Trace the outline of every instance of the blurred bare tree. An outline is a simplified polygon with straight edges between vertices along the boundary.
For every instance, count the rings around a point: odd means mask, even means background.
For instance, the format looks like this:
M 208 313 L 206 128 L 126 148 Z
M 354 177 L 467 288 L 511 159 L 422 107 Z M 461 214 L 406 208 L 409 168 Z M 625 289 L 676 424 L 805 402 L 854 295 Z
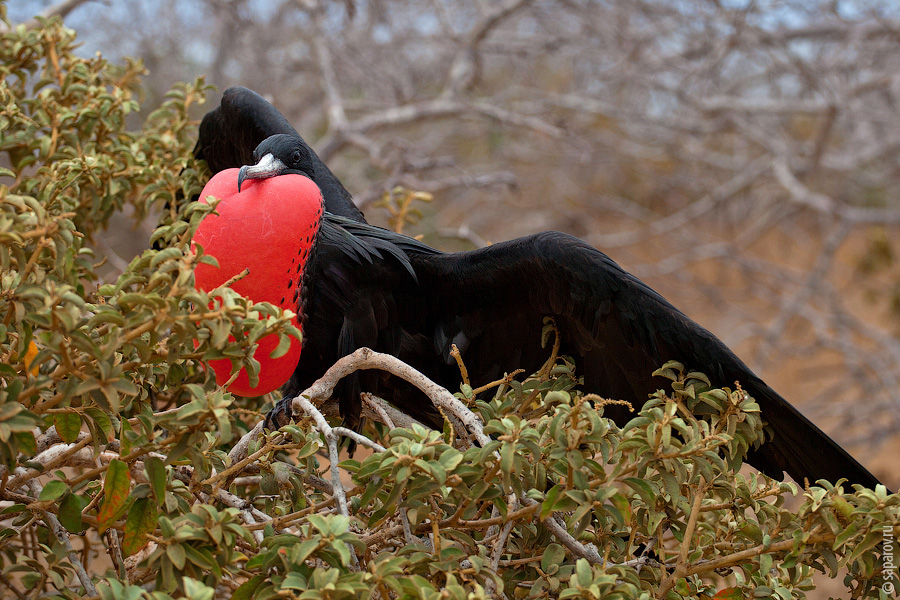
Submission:
M 819 421 L 824 420 L 839 441 L 876 443 L 896 435 L 900 421 L 900 348 L 889 306 L 896 304 L 893 236 L 900 222 L 900 20 L 894 0 L 630 1 L 570 0 L 368 0 L 318 1 L 120 0 L 110 5 L 85 2 L 66 17 L 88 42 L 86 51 L 142 56 L 149 69 L 147 95 L 158 94 L 173 82 L 203 74 L 221 90 L 240 83 L 267 96 L 323 156 L 372 217 L 381 218 L 371 204 L 395 184 L 436 194 L 418 230 L 444 249 L 464 248 L 543 229 L 561 229 L 579 235 L 615 257 L 732 345 L 767 379 Z M 896 485 L 900 473 L 881 468 L 880 475 Z

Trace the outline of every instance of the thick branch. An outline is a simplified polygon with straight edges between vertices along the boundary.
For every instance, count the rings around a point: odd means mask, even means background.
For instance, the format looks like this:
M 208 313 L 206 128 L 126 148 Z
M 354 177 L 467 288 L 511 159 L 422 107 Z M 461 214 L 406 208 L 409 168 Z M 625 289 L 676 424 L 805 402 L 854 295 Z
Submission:
M 318 380 L 294 400 L 293 411 L 295 415 L 305 411 L 301 398 L 306 397 L 313 402 L 330 398 L 337 383 L 344 377 L 359 370 L 378 369 L 388 372 L 401 378 L 415 386 L 429 397 L 436 406 L 455 415 L 473 433 L 480 444 L 486 445 L 491 441 L 484 433 L 480 419 L 448 391 L 408 365 L 391 355 L 375 352 L 368 348 L 362 348 L 339 360 Z

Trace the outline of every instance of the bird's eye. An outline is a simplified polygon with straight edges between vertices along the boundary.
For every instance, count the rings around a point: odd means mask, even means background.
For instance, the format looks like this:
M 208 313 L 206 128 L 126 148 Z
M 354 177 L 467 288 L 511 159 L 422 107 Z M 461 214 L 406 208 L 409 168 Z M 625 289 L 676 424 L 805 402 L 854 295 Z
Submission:
M 292 161 L 296 163 L 301 161 L 301 156 L 302 156 L 299 150 L 295 150 L 292 156 Z

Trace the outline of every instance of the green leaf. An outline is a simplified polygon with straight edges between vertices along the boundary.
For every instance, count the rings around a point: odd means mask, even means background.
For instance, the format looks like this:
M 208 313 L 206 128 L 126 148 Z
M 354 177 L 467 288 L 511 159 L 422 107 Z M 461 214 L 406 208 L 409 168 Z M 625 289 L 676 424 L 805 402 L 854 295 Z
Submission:
M 28 506 L 23 504 L 14 504 L 1 510 L 0 511 L 0 515 L 14 514 L 20 512 L 24 512 L 28 510 Z
M 54 423 L 58 434 L 63 441 L 69 444 L 75 443 L 80 432 L 82 424 L 81 416 L 76 411 L 68 411 L 55 414 Z
M 47 483 L 42 490 L 39 496 L 39 501 L 51 501 L 61 497 L 68 491 L 68 487 L 65 482 L 58 480 L 52 480 Z
M 21 453 L 27 456 L 33 456 L 37 454 L 37 445 L 36 440 L 32 431 L 26 431 L 22 432 L 15 432 L 13 436 L 18 445 L 18 448 Z
M 168 260 L 175 258 L 180 258 L 185 254 L 181 247 L 170 247 L 162 250 L 156 253 L 151 260 L 150 265 L 150 269 L 156 269 L 159 265 Z
M 656 493 L 653 486 L 646 480 L 634 477 L 628 477 L 622 481 L 635 491 L 636 491 L 643 501 L 652 506 L 655 502 Z
M 294 546 L 291 555 L 291 562 L 295 564 L 300 564 L 311 556 L 315 552 L 319 549 L 320 541 L 314 538 L 315 539 L 305 540 L 299 544 Z
M 849 561 L 852 562 L 858 559 L 865 553 L 884 540 L 884 534 L 880 527 L 877 527 L 870 530 L 862 540 L 855 545 L 852 552 L 849 557 Z
M 184 546 L 179 543 L 173 543 L 166 546 L 166 555 L 172 562 L 176 569 L 183 570 L 186 562 L 186 554 Z
M 82 511 L 87 505 L 89 501 L 85 498 L 76 494 L 70 493 L 63 498 L 59 506 L 58 517 L 60 522 L 69 532 L 77 534 L 82 532 L 85 528 L 82 518 Z
M 206 585 L 203 583 L 189 577 L 183 577 L 182 580 L 185 592 L 185 597 L 189 598 L 192 600 L 213 600 L 215 597 L 215 589 Z
M 760 570 L 760 574 L 764 576 L 769 573 L 772 567 L 773 561 L 773 557 L 769 554 L 762 554 L 759 558 Z
M 104 496 L 100 503 L 98 511 L 98 527 L 101 534 L 107 530 L 124 510 L 130 489 L 130 474 L 127 464 L 119 460 L 112 460 L 109 464 L 104 482 L 103 491 Z
M 836 550 L 844 544 L 848 540 L 854 536 L 859 531 L 860 525 L 859 521 L 854 521 L 836 537 L 832 545 L 832 549 Z
M 186 554 L 187 559 L 191 561 L 195 565 L 202 568 L 221 572 L 218 564 L 206 549 L 201 550 L 189 545 L 184 545 L 183 548 Z
M 14 367 L 8 364 L 4 363 L 0 363 L 0 375 L 4 375 L 11 378 L 17 377 L 18 373 Z
M 587 587 L 591 584 L 592 578 L 592 571 L 590 565 L 586 559 L 579 558 L 576 563 L 576 580 L 578 585 L 582 587 Z
M 106 443 L 115 438 L 115 430 L 108 414 L 99 409 L 94 407 L 85 409 L 85 413 L 89 418 L 89 427 L 92 423 L 97 429 L 97 433 L 95 443 Z
M 147 535 L 156 529 L 158 518 L 158 512 L 154 503 L 148 498 L 139 498 L 132 505 L 128 512 L 124 530 L 124 538 L 122 549 L 125 556 L 130 556 L 142 548 L 147 542 Z
M 289 589 L 304 590 L 308 588 L 309 584 L 305 577 L 304 577 L 298 573 L 290 572 L 284 579 L 281 585 L 282 588 Z
M 558 571 L 559 567 L 565 559 L 566 553 L 564 547 L 556 543 L 550 543 L 545 549 L 541 561 L 541 570 L 548 575 L 553 575 Z
M 167 480 L 167 472 L 164 463 L 159 458 L 152 456 L 145 456 L 143 460 L 144 466 L 148 476 L 154 496 L 159 504 L 164 500 Z
M 542 505 L 540 515 L 542 521 L 552 514 L 555 503 L 563 489 L 560 485 L 556 485 L 548 491 L 545 499 Z
M 232 595 L 232 600 L 251 600 L 259 587 L 268 578 L 264 575 L 258 574 L 246 581 L 237 588 Z
M 292 337 L 283 333 L 282 335 L 279 335 L 279 342 L 275 349 L 270 353 L 270 358 L 273 359 L 279 358 L 285 355 L 289 350 L 291 346 Z

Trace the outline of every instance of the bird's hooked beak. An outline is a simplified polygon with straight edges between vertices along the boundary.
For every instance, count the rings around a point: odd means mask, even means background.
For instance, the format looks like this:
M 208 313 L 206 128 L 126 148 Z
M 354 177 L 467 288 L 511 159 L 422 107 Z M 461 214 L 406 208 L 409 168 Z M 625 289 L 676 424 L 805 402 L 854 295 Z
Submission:
M 249 166 L 245 165 L 240 168 L 238 178 L 238 192 L 240 192 L 243 181 L 247 179 L 263 179 L 276 176 L 282 173 L 287 169 L 286 165 L 272 154 L 268 153 L 262 157 L 256 165 Z

